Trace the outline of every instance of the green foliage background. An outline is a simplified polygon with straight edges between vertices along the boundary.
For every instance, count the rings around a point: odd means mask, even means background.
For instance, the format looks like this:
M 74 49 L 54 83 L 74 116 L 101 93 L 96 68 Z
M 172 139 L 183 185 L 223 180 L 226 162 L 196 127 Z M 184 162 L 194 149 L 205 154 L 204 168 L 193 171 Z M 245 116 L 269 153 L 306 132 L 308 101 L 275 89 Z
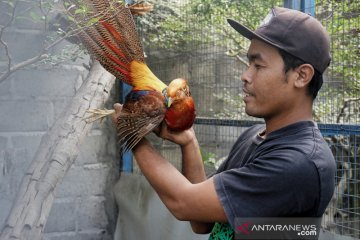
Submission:
M 233 18 L 252 29 L 256 28 L 272 6 L 282 6 L 283 1 L 271 1 L 249 0 L 240 1 L 234 0 L 196 0 L 190 1 L 160 0 L 153 3 L 155 7 L 154 12 L 138 19 L 138 23 L 141 28 L 142 36 L 146 51 L 150 52 L 155 49 L 168 53 L 183 54 L 189 53 L 203 45 L 222 46 L 228 49 L 226 54 L 234 56 L 243 56 L 250 42 L 227 25 L 226 18 Z M 315 1 L 316 18 L 320 20 L 327 29 L 331 36 L 332 62 L 330 67 L 326 74 L 325 82 L 316 102 L 314 115 L 317 121 L 332 123 L 337 122 L 357 123 L 359 117 L 356 109 L 360 108 L 359 100 L 360 96 L 359 64 L 360 52 L 359 34 L 360 30 L 360 5 L 358 1 L 348 0 L 344 1 L 332 0 L 325 1 Z M 338 116 L 349 99 L 353 102 L 347 120 Z M 233 99 L 238 96 L 231 96 L 227 99 Z

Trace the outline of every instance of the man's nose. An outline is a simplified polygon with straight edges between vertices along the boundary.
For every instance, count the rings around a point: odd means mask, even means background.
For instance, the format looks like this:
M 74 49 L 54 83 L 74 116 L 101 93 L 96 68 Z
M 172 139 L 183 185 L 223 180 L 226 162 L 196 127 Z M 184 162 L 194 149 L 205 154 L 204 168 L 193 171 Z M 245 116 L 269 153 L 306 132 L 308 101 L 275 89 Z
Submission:
M 250 83 L 252 79 L 251 76 L 250 70 L 248 67 L 241 75 L 241 79 L 245 84 L 245 82 Z

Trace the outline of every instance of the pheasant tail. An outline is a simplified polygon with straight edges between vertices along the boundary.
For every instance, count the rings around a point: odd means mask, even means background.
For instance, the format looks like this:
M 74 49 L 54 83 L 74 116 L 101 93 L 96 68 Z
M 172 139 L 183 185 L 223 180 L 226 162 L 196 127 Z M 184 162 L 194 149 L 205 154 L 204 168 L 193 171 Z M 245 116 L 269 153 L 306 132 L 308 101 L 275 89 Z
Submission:
M 116 77 L 126 83 L 133 86 L 138 90 L 152 90 L 161 91 L 167 86 L 155 76 L 144 62 L 144 55 L 142 45 L 138 36 L 130 9 L 123 3 L 117 0 L 66 0 L 69 12 L 75 20 L 79 31 L 78 35 L 83 43 L 90 53 L 100 62 L 102 66 Z

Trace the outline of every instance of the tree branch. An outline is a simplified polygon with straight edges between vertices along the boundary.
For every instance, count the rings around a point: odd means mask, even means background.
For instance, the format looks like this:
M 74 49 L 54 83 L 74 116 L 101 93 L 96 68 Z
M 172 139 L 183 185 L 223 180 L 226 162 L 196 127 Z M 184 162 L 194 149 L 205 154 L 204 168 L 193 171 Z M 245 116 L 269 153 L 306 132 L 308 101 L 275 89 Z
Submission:
M 345 99 L 342 107 L 340 110 L 340 112 L 337 117 L 336 123 L 340 123 L 341 117 L 343 117 L 345 113 L 345 109 L 348 107 L 351 102 L 360 101 L 360 98 L 348 98 L 350 99 Z
M 16 1 L 12 7 L 12 9 L 9 21 L 3 26 L 0 27 L 0 43 L 4 46 L 6 58 L 8 59 L 7 69 L 9 69 L 6 71 L 10 71 L 12 63 L 12 59 L 11 58 L 9 49 L 7 44 L 2 38 L 6 28 L 8 28 L 11 24 L 15 18 L 15 11 L 18 1 Z M 0 84 L 1 82 L 1 77 L 0 79 Z
M 15 65 L 12 65 L 12 60 L 10 52 L 7 43 L 3 40 L 3 36 L 5 29 L 9 27 L 15 18 L 15 11 L 18 1 L 16 1 L 13 7 L 11 12 L 10 19 L 5 25 L 0 27 L 0 42 L 4 47 L 6 56 L 8 60 L 7 67 L 5 71 L 0 74 L 0 83 L 7 79 L 10 75 L 20 69 L 30 65 L 47 58 L 49 56 L 48 53 L 51 49 L 64 40 L 69 37 L 75 35 L 83 29 L 81 27 L 70 30 L 63 36 L 59 37 L 51 43 L 41 49 L 38 55 L 23 61 Z M 41 0 L 39 2 L 39 7 L 41 11 L 44 15 L 45 21 L 45 25 L 47 20 L 47 15 L 50 11 L 45 11 Z M 46 25 L 45 30 L 47 30 Z
M 79 147 L 89 131 L 92 125 L 85 122 L 84 119 L 86 112 L 89 108 L 101 108 L 103 104 L 109 97 L 110 88 L 113 86 L 115 78 L 109 73 L 96 61 L 91 68 L 89 75 L 64 112 L 61 118 L 56 121 L 52 127 L 44 136 L 32 162 L 27 172 L 23 178 L 13 206 L 0 235 L 0 240 L 15 239 L 29 240 L 41 238 L 54 198 L 54 191 L 65 175 L 77 157 L 79 152 Z
M 22 62 L 11 67 L 7 70 L 4 74 L 0 75 L 0 83 L 6 79 L 9 76 L 13 73 L 18 70 L 34 63 L 38 61 L 40 61 L 48 57 L 48 55 L 46 54 L 41 54 L 39 55 L 34 57 L 26 60 Z

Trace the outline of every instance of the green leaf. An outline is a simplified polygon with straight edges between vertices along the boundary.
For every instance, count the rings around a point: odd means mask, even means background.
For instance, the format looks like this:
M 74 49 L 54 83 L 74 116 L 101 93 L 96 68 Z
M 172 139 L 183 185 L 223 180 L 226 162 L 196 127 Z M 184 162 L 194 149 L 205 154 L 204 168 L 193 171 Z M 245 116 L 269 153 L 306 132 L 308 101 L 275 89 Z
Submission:
M 15 7 L 14 2 L 10 1 L 7 1 L 9 2 L 5 2 L 13 8 Z
M 85 13 L 84 9 L 76 9 L 75 12 L 75 14 Z
M 73 22 L 75 22 L 75 20 L 72 16 L 68 16 L 68 19 Z
M 36 13 L 32 11 L 29 13 L 29 14 L 31 18 L 34 22 L 40 21 L 42 18 L 41 16 Z
M 100 19 L 100 17 L 96 17 L 98 18 L 93 18 L 89 20 L 87 24 L 90 25 L 97 23 Z

